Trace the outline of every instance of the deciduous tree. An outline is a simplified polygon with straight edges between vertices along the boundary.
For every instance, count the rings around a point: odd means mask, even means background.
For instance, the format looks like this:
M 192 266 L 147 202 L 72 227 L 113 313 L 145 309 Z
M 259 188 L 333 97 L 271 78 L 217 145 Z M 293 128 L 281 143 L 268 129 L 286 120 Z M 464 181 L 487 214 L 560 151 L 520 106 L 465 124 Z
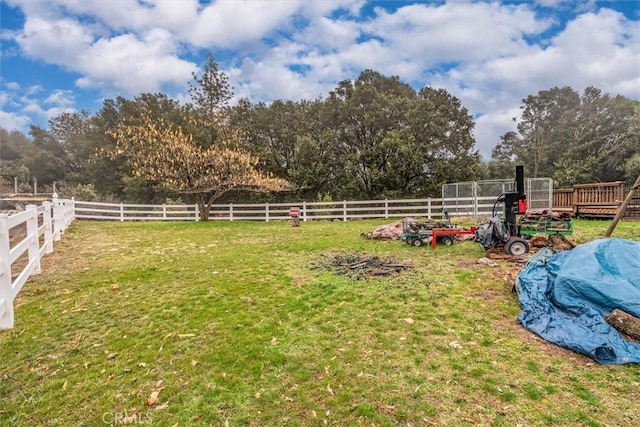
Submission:
M 163 123 L 154 123 L 148 118 L 140 125 L 120 125 L 113 134 L 116 140 L 116 148 L 111 152 L 112 156 L 125 155 L 133 175 L 164 186 L 186 195 L 192 195 L 197 203 L 201 220 L 208 220 L 210 209 L 215 200 L 230 190 L 241 189 L 260 191 L 275 191 L 287 188 L 288 183 L 284 180 L 258 171 L 256 167 L 259 159 L 246 151 L 237 148 L 238 140 L 238 132 L 225 126 L 225 117 L 218 117 L 217 122 L 221 130 L 220 135 L 227 135 L 224 140 L 217 140 L 215 144 L 205 147 L 196 144 L 192 134 L 183 132 L 182 127 Z

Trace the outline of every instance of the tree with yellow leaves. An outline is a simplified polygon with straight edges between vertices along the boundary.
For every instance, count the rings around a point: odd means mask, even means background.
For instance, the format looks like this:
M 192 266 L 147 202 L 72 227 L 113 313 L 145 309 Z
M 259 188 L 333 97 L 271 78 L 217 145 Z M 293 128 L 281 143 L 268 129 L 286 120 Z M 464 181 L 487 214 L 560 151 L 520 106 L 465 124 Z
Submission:
M 200 220 L 208 220 L 212 204 L 225 193 L 231 190 L 277 191 L 288 188 L 287 181 L 259 171 L 257 167 L 259 158 L 240 148 L 238 130 L 229 124 L 227 104 L 232 95 L 227 76 L 220 71 L 212 55 L 207 55 L 208 60 L 201 75 L 193 74 L 193 82 L 188 85 L 193 104 L 188 104 L 182 111 L 184 120 L 180 120 L 181 125 L 164 121 L 159 117 L 145 116 L 142 121 L 130 122 L 122 121 L 111 134 L 115 140 L 115 147 L 109 153 L 112 158 L 125 156 L 133 175 L 161 185 L 185 195 L 192 195 L 198 205 Z
M 183 194 L 193 196 L 198 206 L 200 220 L 207 221 L 212 204 L 227 191 L 239 189 L 262 191 L 278 191 L 288 188 L 288 181 L 258 171 L 257 166 L 259 159 L 248 152 L 238 148 L 239 132 L 229 127 L 221 115 L 217 115 L 218 139 L 215 144 L 204 146 L 196 143 L 191 133 L 184 132 L 182 127 L 153 121 L 146 117 L 140 125 L 120 125 L 112 134 L 116 141 L 115 149 L 109 154 L 113 157 L 123 155 L 127 158 L 133 175 L 162 185 Z

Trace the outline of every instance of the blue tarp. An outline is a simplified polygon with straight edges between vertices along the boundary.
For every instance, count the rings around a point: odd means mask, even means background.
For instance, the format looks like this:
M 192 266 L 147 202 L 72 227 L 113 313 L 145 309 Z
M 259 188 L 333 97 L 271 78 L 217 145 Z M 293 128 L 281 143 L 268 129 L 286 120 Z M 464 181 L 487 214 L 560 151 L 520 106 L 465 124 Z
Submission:
M 604 319 L 616 308 L 640 318 L 640 243 L 626 239 L 610 238 L 597 240 L 578 246 L 572 250 L 555 253 L 547 248 L 540 251 L 529 260 L 517 277 L 516 288 L 523 311 L 518 318 L 523 326 L 546 340 L 589 356 L 603 364 L 640 363 L 640 343 L 626 340 L 611 326 Z

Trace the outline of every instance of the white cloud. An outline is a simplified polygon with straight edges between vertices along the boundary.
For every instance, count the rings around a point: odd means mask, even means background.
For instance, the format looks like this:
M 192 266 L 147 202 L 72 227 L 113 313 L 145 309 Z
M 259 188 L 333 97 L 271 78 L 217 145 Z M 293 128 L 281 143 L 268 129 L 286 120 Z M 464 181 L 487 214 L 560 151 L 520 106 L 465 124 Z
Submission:
M 590 11 L 596 9 L 597 5 L 597 0 L 584 0 L 577 2 L 574 0 L 535 0 L 535 4 L 545 7 L 560 10 L 575 10 L 579 12 Z
M 52 91 L 50 95 L 44 99 L 44 103 L 58 107 L 65 107 L 69 108 L 75 106 L 75 100 L 73 94 L 70 90 L 63 90 L 57 89 Z
M 398 57 L 411 60 L 427 66 L 444 62 L 465 62 L 512 54 L 522 49 L 526 44 L 522 38 L 526 35 L 537 34 L 546 29 L 551 24 L 544 20 L 537 20 L 535 14 L 527 5 L 513 6 L 490 3 L 449 3 L 437 6 L 418 4 L 402 7 L 393 13 L 377 8 L 377 17 L 362 27 L 367 33 L 383 39 L 392 58 Z
M 19 131 L 25 134 L 28 132 L 28 126 L 32 124 L 39 124 L 40 122 L 49 120 L 64 112 L 72 112 L 76 111 L 76 101 L 73 92 L 69 90 L 56 89 L 47 93 L 41 86 L 37 85 L 26 88 L 25 90 L 0 91 L 0 126 L 10 131 L 15 130 Z
M 318 81 L 313 78 L 299 74 L 293 71 L 280 61 L 276 60 L 255 62 L 247 58 L 242 62 L 241 67 L 231 70 L 230 75 L 235 84 L 237 98 L 248 97 L 256 101 L 269 101 L 277 99 L 289 99 L 293 100 L 308 99 L 314 99 L 319 96 L 327 93 L 329 89 L 333 87 L 333 83 L 329 86 Z
M 153 10 L 143 4 L 147 2 L 142 3 L 138 0 L 98 1 L 58 0 L 5 0 L 12 6 L 20 8 L 28 18 L 35 18 L 54 21 L 66 16 L 82 16 L 87 19 L 87 27 L 93 27 L 100 22 L 109 28 L 116 30 L 133 29 L 145 27 L 156 18 L 148 13 Z M 179 4 L 184 4 L 184 10 L 189 3 L 193 3 L 198 0 L 180 0 Z M 177 3 L 171 1 L 166 3 Z
M 20 89 L 20 84 L 16 82 L 9 82 L 4 85 L 7 89 L 14 91 L 16 91 Z
M 21 112 L 15 111 L 9 111 L 20 105 L 15 99 L 16 95 L 15 90 L 11 89 L 11 91 L 0 91 L 0 126 L 6 130 L 11 131 L 15 130 L 24 131 L 32 119 L 27 115 Z
M 308 23 L 310 24 L 300 32 L 294 34 L 294 39 L 299 42 L 304 44 L 309 47 L 315 47 L 330 51 L 334 51 L 348 48 L 356 42 L 361 33 L 358 22 L 342 19 L 334 20 L 324 17 L 320 17 Z
M 25 90 L 26 95 L 34 95 L 43 91 L 43 87 L 40 85 L 31 85 Z
M 59 92 L 54 92 L 44 102 L 40 100 L 24 97 L 21 100 L 22 106 L 20 110 L 21 112 L 32 116 L 35 115 L 45 120 L 49 120 L 65 112 L 75 112 L 74 103 L 72 100 L 64 97 L 61 100 Z M 47 107 L 43 107 L 44 103 L 49 105 Z
M 31 118 L 27 115 L 17 113 L 13 112 L 7 112 L 0 109 L 0 127 L 1 127 L 8 131 L 17 131 L 24 132 L 27 127 L 31 122 Z
M 306 21 L 313 26 L 317 22 L 336 11 L 345 11 L 352 17 L 356 17 L 366 2 L 362 0 L 335 0 L 310 1 L 297 0 L 243 1 L 219 0 L 199 9 L 197 16 L 190 18 L 185 27 L 175 31 L 184 41 L 198 47 L 210 48 L 214 47 L 227 48 L 233 48 L 248 43 L 259 41 L 266 37 L 274 37 L 283 32 L 288 33 L 295 33 L 300 31 L 300 22 L 293 21 Z M 333 25 L 325 19 L 324 27 Z M 163 4 L 162 0 L 156 0 L 157 4 Z
M 218 47 L 227 48 L 236 47 L 246 42 L 259 40 L 286 23 L 298 10 L 301 2 L 293 0 L 285 1 L 219 1 L 211 4 L 202 9 L 195 20 L 190 26 L 188 31 L 183 34 L 188 42 L 199 47 Z
M 236 88 L 236 97 L 246 96 L 256 100 L 316 98 L 334 88 L 340 80 L 354 78 L 368 67 L 387 75 L 395 75 L 417 87 L 425 85 L 445 88 L 454 95 L 477 117 L 476 134 L 479 149 L 487 158 L 502 133 L 513 129 L 511 118 L 525 96 L 553 87 L 568 85 L 580 91 L 590 84 L 611 93 L 640 99 L 640 33 L 637 19 L 632 21 L 621 14 L 590 1 L 580 5 L 563 0 L 540 0 L 522 3 L 473 1 L 391 3 L 393 12 L 374 2 L 375 14 L 364 17 L 365 0 L 274 0 L 270 1 L 226 0 L 203 2 L 196 0 L 122 0 L 116 1 L 40 0 L 3 0 L 12 6 L 19 5 L 27 18 L 22 31 L 2 31 L 2 38 L 14 37 L 25 56 L 78 73 L 77 88 L 99 88 L 104 96 L 125 95 L 170 90 L 186 99 L 186 86 L 197 66 L 189 59 L 204 50 L 212 51 Z M 65 91 L 46 93 L 39 85 L 24 89 L 26 111 L 46 117 L 57 109 L 75 108 L 72 95 Z M 565 26 L 560 19 L 563 15 L 574 16 Z M 6 90 L 20 92 L 19 83 L 17 87 L 4 86 Z M 550 18 L 553 9 L 563 13 Z
M 321 1 L 313 1 L 303 2 L 302 9 L 306 15 L 313 17 L 325 16 L 340 10 L 345 11 L 353 17 L 357 17 L 367 2 L 366 0 L 325 0 Z
M 162 90 L 162 85 L 185 86 L 196 66 L 192 63 L 180 58 L 179 42 L 171 32 L 156 25 L 139 33 L 110 34 L 101 24 L 81 22 L 80 17 L 58 16 L 64 11 L 71 11 L 102 19 L 105 24 L 115 27 L 138 26 L 145 27 L 149 25 L 147 10 L 136 1 L 131 0 L 125 3 L 61 1 L 46 6 L 44 2 L 24 3 L 25 11 L 33 11 L 27 15 L 23 31 L 16 37 L 16 41 L 26 55 L 81 74 L 76 84 L 81 88 L 99 88 L 110 94 L 114 92 L 135 95 L 141 92 Z M 173 9 L 163 4 L 158 6 L 163 19 Z
M 40 18 L 27 18 L 23 32 L 15 39 L 21 48 L 28 56 L 48 62 L 71 67 L 75 61 L 76 55 L 88 48 L 93 40 L 92 36 L 86 28 L 76 21 L 71 19 L 47 20 Z
M 510 118 L 500 113 L 518 107 L 525 96 L 554 87 L 570 86 L 580 92 L 588 86 L 595 86 L 606 92 L 623 95 L 633 99 L 640 99 L 640 43 L 637 22 L 631 22 L 618 13 L 607 9 L 602 9 L 598 12 L 579 15 L 546 44 L 525 46 L 509 55 L 465 63 L 444 72 L 431 74 L 428 78 L 429 84 L 446 89 L 460 98 L 470 111 L 481 115 L 476 124 L 477 145 L 484 157 L 489 158 L 491 148 L 499 139 L 501 129 L 512 130 L 513 124 L 509 127 Z
M 476 148 L 483 154 L 486 159 L 490 158 L 492 148 L 496 146 L 500 141 L 500 136 L 507 132 L 516 130 L 516 124 L 513 120 L 514 117 L 518 117 L 520 113 L 519 107 L 506 109 L 491 111 L 476 118 L 475 136 L 477 141 Z
M 192 63 L 179 58 L 176 51 L 177 47 L 171 35 L 163 29 L 156 29 L 151 31 L 139 38 L 131 34 L 126 34 L 106 39 L 101 39 L 80 54 L 77 59 L 74 68 L 86 75 L 76 81 L 79 88 L 101 88 L 107 92 L 115 91 L 136 95 L 142 92 L 155 92 L 161 90 L 163 84 L 173 84 L 184 86 L 190 79 L 192 72 L 196 71 L 196 66 Z

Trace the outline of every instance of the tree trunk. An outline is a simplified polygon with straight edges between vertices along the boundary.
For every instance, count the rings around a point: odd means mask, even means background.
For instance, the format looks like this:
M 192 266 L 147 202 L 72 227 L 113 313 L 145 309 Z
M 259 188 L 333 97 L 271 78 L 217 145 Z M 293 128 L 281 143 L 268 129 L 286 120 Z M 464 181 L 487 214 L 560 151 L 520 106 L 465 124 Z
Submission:
M 605 320 L 612 326 L 620 332 L 626 335 L 635 341 L 640 341 L 640 319 L 630 314 L 616 308 Z
M 209 218 L 210 206 L 208 203 L 205 203 L 204 196 L 200 194 L 195 194 L 194 198 L 195 198 L 198 209 L 199 216 L 199 220 L 202 221 L 208 221 Z

